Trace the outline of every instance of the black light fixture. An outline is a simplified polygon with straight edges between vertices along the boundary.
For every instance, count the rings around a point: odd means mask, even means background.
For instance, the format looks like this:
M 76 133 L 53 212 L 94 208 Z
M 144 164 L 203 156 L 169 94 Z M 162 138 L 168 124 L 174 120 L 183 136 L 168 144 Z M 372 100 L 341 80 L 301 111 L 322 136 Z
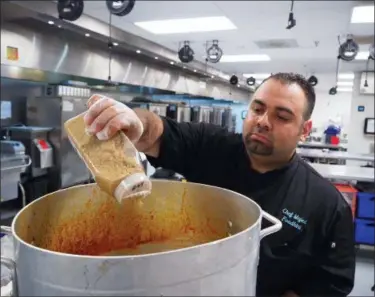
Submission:
M 220 60 L 223 54 L 223 52 L 221 48 L 220 48 L 218 44 L 218 40 L 214 40 L 213 39 L 212 44 L 209 48 L 206 49 L 206 61 L 212 63 L 218 63 Z M 208 42 L 205 44 L 208 45 Z
M 318 83 L 318 78 L 315 76 L 313 75 L 309 77 L 308 82 L 311 86 L 316 86 Z
M 237 85 L 239 80 L 238 81 L 238 77 L 236 75 L 232 75 L 230 78 L 230 84 L 235 85 Z
M 135 0 L 106 0 L 106 5 L 109 12 L 117 16 L 124 16 L 129 14 L 133 9 L 135 4 Z
M 84 7 L 84 1 L 82 0 L 58 0 L 57 7 L 58 13 L 61 20 L 75 21 L 82 15 Z
M 292 0 L 291 3 L 291 7 L 288 18 L 288 24 L 286 28 L 287 29 L 289 30 L 296 26 L 296 21 L 294 17 L 293 9 L 294 5 L 294 1 Z
M 188 41 L 184 41 L 184 43 L 183 47 L 180 48 L 178 52 L 178 56 L 181 62 L 185 63 L 189 63 L 189 62 L 193 61 L 194 57 L 194 52 L 190 46 L 190 42 Z
M 369 54 L 368 58 L 366 62 L 366 69 L 365 76 L 364 87 L 368 87 L 368 79 L 367 81 L 368 76 L 368 72 L 369 64 L 370 60 L 375 60 L 375 45 L 373 44 L 372 44 L 369 49 Z
M 343 60 L 349 62 L 354 60 L 357 55 L 359 51 L 359 47 L 357 43 L 354 40 L 352 35 L 348 34 L 345 42 L 341 44 L 340 43 L 340 35 L 338 38 L 339 44 L 340 44 L 339 49 L 339 57 Z
M 247 85 L 252 86 L 254 86 L 256 82 L 256 79 L 253 77 L 248 77 L 246 81 Z
M 339 44 L 337 60 L 336 67 L 336 75 L 335 86 L 330 89 L 329 92 L 330 95 L 335 95 L 337 92 L 338 76 L 340 64 L 341 59 L 348 62 L 353 61 L 357 55 L 359 50 L 359 46 L 358 45 L 354 40 L 352 35 L 348 34 L 346 38 L 347 38 L 345 42 L 341 44 L 340 41 L 340 36 L 338 36 L 338 40 Z
M 336 95 L 337 93 L 337 86 L 333 87 L 329 90 L 329 95 Z

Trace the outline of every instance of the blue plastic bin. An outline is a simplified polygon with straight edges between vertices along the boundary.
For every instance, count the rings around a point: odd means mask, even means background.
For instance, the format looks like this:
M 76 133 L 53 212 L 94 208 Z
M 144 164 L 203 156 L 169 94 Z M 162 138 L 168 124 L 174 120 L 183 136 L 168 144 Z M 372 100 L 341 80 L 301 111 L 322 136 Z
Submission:
M 374 221 L 357 219 L 355 222 L 355 240 L 357 244 L 361 244 L 374 245 L 375 239 L 375 225 Z
M 357 218 L 375 219 L 375 193 L 370 193 L 358 192 L 357 195 Z

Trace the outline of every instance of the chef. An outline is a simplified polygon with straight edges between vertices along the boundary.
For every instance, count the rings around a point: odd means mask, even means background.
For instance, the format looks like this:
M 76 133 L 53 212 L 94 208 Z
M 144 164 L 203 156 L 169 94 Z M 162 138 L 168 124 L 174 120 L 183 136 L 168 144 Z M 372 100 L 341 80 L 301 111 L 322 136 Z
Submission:
M 88 103 L 89 109 L 85 118 L 87 129 L 103 140 L 110 138 L 121 129 L 133 142 L 139 151 L 144 152 L 153 166 L 170 169 L 183 175 L 189 181 L 218 186 L 244 194 L 258 203 L 264 210 L 282 221 L 283 227 L 280 231 L 262 240 L 261 245 L 257 281 L 257 296 L 347 296 L 353 288 L 355 268 L 355 259 L 353 222 L 350 207 L 333 185 L 313 169 L 296 154 L 297 142 L 305 140 L 312 127 L 311 115 L 315 104 L 315 93 L 313 87 L 300 75 L 289 73 L 279 73 L 272 75 L 261 84 L 254 94 L 249 106 L 247 116 L 244 121 L 242 134 L 233 134 L 220 127 L 204 123 L 181 123 L 162 117 L 143 109 L 132 110 L 123 104 L 112 99 L 93 96 Z M 264 221 L 263 228 L 268 225 Z

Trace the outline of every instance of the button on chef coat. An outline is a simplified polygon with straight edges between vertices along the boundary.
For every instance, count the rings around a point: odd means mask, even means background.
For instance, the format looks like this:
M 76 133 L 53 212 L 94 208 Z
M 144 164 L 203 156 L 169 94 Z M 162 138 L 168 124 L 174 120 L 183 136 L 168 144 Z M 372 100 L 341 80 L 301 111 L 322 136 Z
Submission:
M 295 154 L 288 165 L 282 168 L 262 174 L 252 169 L 241 135 L 228 132 L 224 129 L 210 124 L 179 123 L 163 117 L 164 129 L 161 139 L 160 154 L 158 158 L 147 157 L 153 166 L 167 168 L 183 175 L 188 181 L 202 183 L 226 188 L 247 196 L 259 204 L 264 210 L 282 221 L 283 226 L 280 231 L 266 237 L 261 242 L 257 281 L 257 296 L 279 296 L 290 290 L 301 296 L 347 296 L 353 288 L 355 267 L 354 230 L 350 207 L 335 187 Z M 266 227 L 271 224 L 263 220 L 262 227 Z

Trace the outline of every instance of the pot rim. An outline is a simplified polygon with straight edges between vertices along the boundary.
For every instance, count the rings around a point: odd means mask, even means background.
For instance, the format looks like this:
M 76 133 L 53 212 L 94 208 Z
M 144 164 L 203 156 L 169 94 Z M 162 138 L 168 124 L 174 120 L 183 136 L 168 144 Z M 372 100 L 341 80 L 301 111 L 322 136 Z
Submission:
M 219 244 L 225 241 L 232 240 L 246 233 L 260 225 L 262 217 L 262 209 L 257 203 L 250 198 L 237 192 L 227 189 L 215 186 L 191 182 L 183 182 L 186 184 L 193 184 L 209 188 L 218 189 L 229 193 L 236 194 L 241 199 L 245 199 L 250 203 L 252 203 L 258 212 L 258 218 L 252 225 L 234 235 L 206 243 L 183 248 L 173 250 L 154 253 L 134 255 L 105 256 L 79 255 L 53 251 L 35 246 L 25 241 L 19 237 L 15 231 L 15 225 L 18 218 L 26 208 L 30 207 L 38 201 L 43 199 L 47 196 L 60 192 L 76 188 L 93 187 L 97 183 L 78 185 L 67 188 L 61 189 L 45 195 L 36 199 L 18 212 L 14 218 L 11 227 L 12 235 L 16 240 L 29 248 L 37 250 L 37 251 L 47 253 L 52 255 L 69 257 L 74 258 L 102 260 L 111 260 L 143 258 L 159 255 L 164 255 L 185 252 L 195 249 L 209 246 Z M 175 181 L 156 179 L 158 180 L 153 179 L 152 182 L 163 183 L 182 183 L 179 181 Z

